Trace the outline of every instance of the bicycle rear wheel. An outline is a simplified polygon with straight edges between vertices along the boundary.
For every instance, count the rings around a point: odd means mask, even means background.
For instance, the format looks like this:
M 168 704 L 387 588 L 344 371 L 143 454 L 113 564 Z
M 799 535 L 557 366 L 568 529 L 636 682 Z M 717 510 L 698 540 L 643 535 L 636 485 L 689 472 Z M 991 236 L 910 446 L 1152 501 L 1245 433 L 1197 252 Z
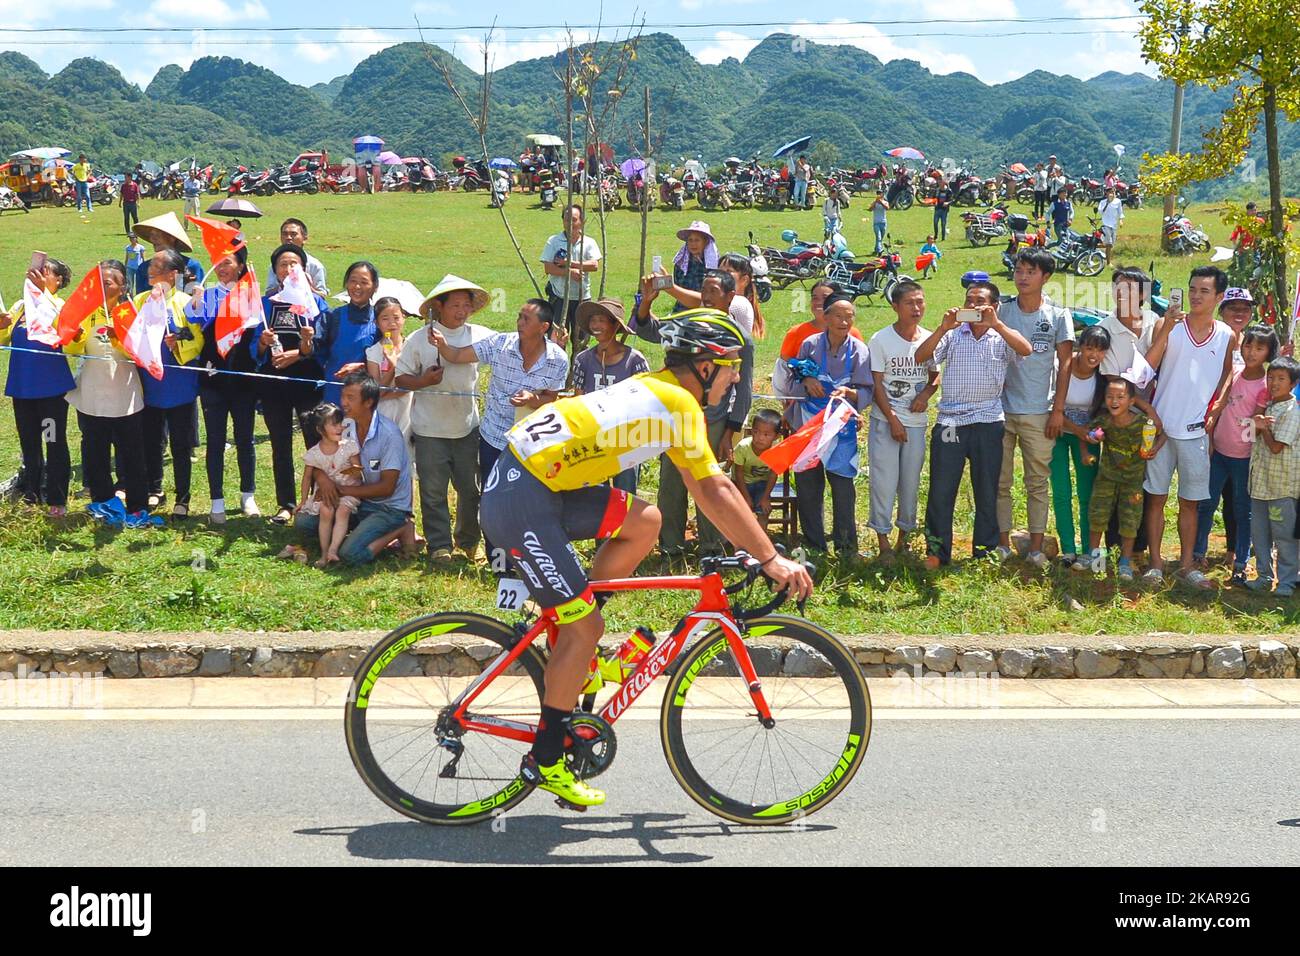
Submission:
M 481 822 L 520 803 L 533 789 L 519 777 L 519 764 L 530 743 L 468 730 L 450 719 L 451 705 L 476 677 L 477 669 L 467 666 L 468 655 L 433 654 L 433 646 L 454 637 L 473 637 L 499 645 L 504 652 L 518 637 L 506 624 L 480 615 L 453 612 L 426 616 L 403 624 L 376 644 L 361 663 L 353 679 L 345 712 L 345 735 L 354 765 L 369 788 L 387 805 L 406 816 L 429 823 L 458 824 Z M 540 716 L 545 666 L 539 650 L 529 646 L 506 672 L 481 690 L 467 715 L 536 725 Z
M 774 721 L 770 728 L 763 726 L 725 635 L 715 630 L 685 654 L 666 689 L 661 714 L 661 739 L 673 776 L 697 803 L 718 816 L 741 824 L 774 825 L 801 818 L 822 808 L 846 788 L 864 759 L 872 726 L 869 692 L 853 655 L 829 633 L 802 619 L 774 616 L 750 622 L 746 642 Z M 762 648 L 755 646 L 754 638 L 765 638 Z

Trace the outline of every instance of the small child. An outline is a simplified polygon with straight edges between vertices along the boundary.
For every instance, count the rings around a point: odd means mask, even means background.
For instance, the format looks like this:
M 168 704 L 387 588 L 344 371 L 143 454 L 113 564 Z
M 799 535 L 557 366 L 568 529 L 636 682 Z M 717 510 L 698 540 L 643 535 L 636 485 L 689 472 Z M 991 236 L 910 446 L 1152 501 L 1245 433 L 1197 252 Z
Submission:
M 1106 385 L 1103 411 L 1088 424 L 1087 440 L 1101 444 L 1101 463 L 1093 485 L 1088 508 L 1091 562 L 1075 562 L 1076 570 L 1090 570 L 1101 557 L 1100 539 L 1113 511 L 1117 511 L 1122 552 L 1116 575 L 1121 582 L 1133 582 L 1132 556 L 1134 543 L 1143 515 L 1143 484 L 1147 463 L 1167 441 L 1159 420 L 1150 418 L 1134 407 L 1137 391 L 1135 384 L 1124 378 L 1111 378 Z
M 781 414 L 773 409 L 758 409 L 751 419 L 751 435 L 738 443 L 733 450 L 732 477 L 735 484 L 749 503 L 756 516 L 765 522 L 772 506 L 770 497 L 778 476 L 758 457 L 778 443 L 778 432 L 781 421 Z
M 144 260 L 146 250 L 139 240 L 135 232 L 128 232 L 128 243 L 125 247 L 128 282 L 131 287 L 128 291 L 132 296 L 142 290 L 135 289 L 137 271 Z
M 921 248 L 920 255 L 933 254 L 934 258 L 923 270 L 922 277 L 928 277 L 932 272 L 937 273 L 938 264 L 938 260 L 942 258 L 942 253 L 935 243 L 935 237 L 929 234 L 925 243 Z
M 1097 370 L 1111 348 L 1111 335 L 1103 326 L 1086 327 L 1080 335 L 1069 369 L 1069 374 L 1058 386 L 1064 420 L 1062 432 L 1055 441 L 1050 464 L 1051 495 L 1063 564 L 1077 565 L 1079 570 L 1086 570 L 1089 563 L 1077 561 L 1078 554 L 1086 552 L 1090 540 L 1089 504 L 1097 471 L 1096 459 L 1097 447 L 1089 443 L 1086 432 L 1089 422 L 1097 417 L 1104 403 L 1106 382 Z M 1074 503 L 1077 499 L 1079 514 L 1079 551 L 1075 551 Z M 1071 463 L 1073 458 L 1074 479 L 1072 484 Z
M 382 297 L 374 305 L 376 324 L 380 338 L 367 348 L 365 354 L 367 372 L 382 388 L 378 412 L 397 424 L 409 441 L 412 392 L 393 388 L 396 364 L 403 347 L 403 328 L 405 313 L 399 301 L 392 297 Z
M 1268 592 L 1273 586 L 1274 548 L 1277 552 L 1276 572 L 1277 596 L 1288 597 L 1293 594 L 1300 571 L 1300 543 L 1296 536 L 1297 498 L 1300 494 L 1300 410 L 1292 391 L 1300 380 L 1300 364 L 1288 356 L 1274 360 L 1267 371 L 1269 402 L 1262 415 L 1253 417 L 1256 438 L 1251 457 L 1249 488 L 1251 500 L 1251 530 L 1256 562 L 1257 578 L 1246 585 L 1253 590 Z
M 1226 542 L 1226 550 L 1231 553 L 1233 561 L 1232 584 L 1246 586 L 1246 570 L 1251 544 L 1251 507 L 1248 495 L 1238 493 L 1248 487 L 1248 477 L 1254 442 L 1250 421 L 1263 412 L 1269 401 L 1266 367 L 1280 352 L 1278 337 L 1273 330 L 1261 325 L 1252 325 L 1243 330 L 1240 352 L 1244 365 L 1236 370 L 1218 403 L 1211 409 L 1210 416 L 1214 421 L 1209 483 L 1209 498 L 1200 502 L 1193 558 L 1202 563 L 1208 554 L 1208 539 L 1216 510 L 1229 480 L 1232 489 L 1231 506 L 1236 519 L 1235 538 Z
M 340 561 L 338 550 L 349 530 L 350 519 L 359 507 L 359 499 L 341 494 L 334 509 L 316 500 L 314 492 L 314 473 L 318 470 L 340 487 L 361 484 L 361 472 L 358 446 L 354 440 L 344 437 L 344 417 L 341 408 L 330 403 L 321 403 L 306 416 L 321 436 L 319 442 L 305 453 L 299 513 L 319 516 L 318 532 L 322 556 L 315 564 L 318 569 Z

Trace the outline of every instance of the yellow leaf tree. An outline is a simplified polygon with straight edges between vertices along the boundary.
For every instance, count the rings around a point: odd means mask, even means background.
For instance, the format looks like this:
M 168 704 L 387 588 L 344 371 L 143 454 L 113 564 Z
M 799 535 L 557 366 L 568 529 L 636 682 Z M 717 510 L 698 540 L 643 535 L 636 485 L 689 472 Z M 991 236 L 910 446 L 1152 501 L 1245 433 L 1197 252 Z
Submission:
M 1274 292 L 1279 314 L 1288 315 L 1286 282 L 1287 268 L 1286 210 L 1282 192 L 1278 132 L 1279 114 L 1294 122 L 1300 120 L 1300 0 L 1142 0 L 1140 7 L 1146 19 L 1140 33 L 1144 57 L 1158 67 L 1162 76 L 1180 83 L 1196 83 L 1215 90 L 1233 86 L 1235 98 L 1223 114 L 1219 126 L 1205 132 L 1200 152 L 1144 156 L 1142 178 L 1151 194 L 1172 193 L 1190 182 L 1227 175 L 1242 163 L 1262 116 L 1265 128 L 1270 204 L 1269 236 L 1260 236 L 1261 255 L 1272 261 Z

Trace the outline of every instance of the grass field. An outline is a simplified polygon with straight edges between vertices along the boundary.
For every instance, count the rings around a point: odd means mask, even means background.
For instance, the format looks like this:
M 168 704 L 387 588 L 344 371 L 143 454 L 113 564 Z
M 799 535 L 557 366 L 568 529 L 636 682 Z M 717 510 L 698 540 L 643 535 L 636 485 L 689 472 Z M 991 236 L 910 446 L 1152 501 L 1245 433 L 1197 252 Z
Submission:
M 491 576 L 477 568 L 432 569 L 424 560 L 385 560 L 373 569 L 323 571 L 271 559 L 294 535 L 267 522 L 235 517 L 221 530 L 197 518 L 159 530 L 117 533 L 97 528 L 79 510 L 85 499 L 72 501 L 73 516 L 55 523 L 28 509 L 0 505 L 0 557 L 6 580 L 0 627 L 136 629 L 337 629 L 392 626 L 416 614 L 443 608 L 491 610 Z M 1170 590 L 1146 593 L 1060 571 L 1034 577 L 1015 562 L 1004 568 L 964 562 L 932 575 L 913 560 L 895 567 L 827 565 L 808 615 L 839 631 L 913 634 L 1023 632 L 1133 633 L 1160 630 L 1212 633 L 1267 633 L 1291 627 L 1298 616 L 1291 603 L 1234 589 L 1203 597 Z M 534 293 L 494 210 L 477 194 L 282 197 L 258 200 L 267 217 L 244 225 L 260 274 L 278 239 L 278 223 L 286 216 L 302 217 L 311 228 L 310 251 L 324 262 L 336 290 L 349 262 L 370 258 L 384 275 L 409 280 L 426 291 L 447 271 L 465 276 L 496 293 L 493 304 L 474 320 L 497 329 L 511 328 L 520 302 Z M 87 222 L 70 209 L 41 209 L 0 219 L 0 293 L 14 302 L 30 252 L 38 248 L 67 261 L 78 279 L 98 258 L 123 255 L 120 211 L 101 207 Z M 780 230 L 793 227 L 805 238 L 821 238 L 820 213 L 751 211 L 700 213 L 691 205 L 684 213 L 651 213 L 647 254 L 671 259 L 679 244 L 674 232 L 699 216 L 710 223 L 723 251 L 743 249 L 750 230 L 763 244 L 780 245 Z M 971 267 L 1000 272 L 1000 244 L 972 250 L 961 237 L 960 210 L 953 210 L 940 273 L 925 280 L 932 328 L 942 310 L 960 302 L 958 276 Z M 1154 268 L 1167 286 L 1184 285 L 1193 260 L 1174 260 L 1159 253 L 1160 208 L 1128 211 L 1115 260 Z M 609 213 L 605 242 L 606 292 L 630 303 L 638 275 L 639 217 L 626 209 Z M 807 316 L 806 292 L 798 287 L 776 294 L 764 309 L 769 331 L 758 352 L 757 391 L 770 390 L 769 376 L 783 332 Z M 541 282 L 537 257 L 547 236 L 559 229 L 560 212 L 535 209 L 531 196 L 515 194 L 508 205 L 512 226 Z M 606 609 L 613 626 L 665 625 L 683 603 L 668 597 L 627 595 Z M 931 227 L 928 208 L 891 215 L 891 233 L 910 265 Z M 1053 297 L 1073 305 L 1109 306 L 1108 273 L 1090 281 L 1076 278 L 1057 284 Z M 20 458 L 8 400 L 0 400 L 0 476 L 11 475 Z M 871 232 L 864 203 L 846 209 L 845 232 L 851 247 L 869 252 Z M 258 489 L 263 511 L 272 507 L 269 443 L 258 419 Z M 865 336 L 893 320 L 879 299 L 859 302 L 858 325 Z M 972 504 L 967 486 L 958 502 L 956 555 L 967 554 Z M 1219 245 L 1228 234 L 1212 208 L 1196 207 L 1189 213 Z M 195 466 L 192 513 L 205 515 L 209 504 L 201 454 Z M 875 549 L 866 529 L 866 478 L 859 480 L 859 521 L 864 549 Z M 653 498 L 656 468 L 642 470 L 643 495 Z M 145 202 L 141 214 L 149 217 L 181 203 Z M 75 414 L 69 415 L 74 467 L 79 460 Z M 235 488 L 234 455 L 228 455 L 227 493 Z M 1023 492 L 1017 485 L 1017 523 L 1024 526 Z M 1165 547 L 1169 557 L 1177 542 L 1171 520 Z M 640 345 L 654 363 L 659 349 Z M 1215 536 L 1210 552 L 1222 551 L 1222 537 Z M 588 232 L 599 238 L 594 214 Z

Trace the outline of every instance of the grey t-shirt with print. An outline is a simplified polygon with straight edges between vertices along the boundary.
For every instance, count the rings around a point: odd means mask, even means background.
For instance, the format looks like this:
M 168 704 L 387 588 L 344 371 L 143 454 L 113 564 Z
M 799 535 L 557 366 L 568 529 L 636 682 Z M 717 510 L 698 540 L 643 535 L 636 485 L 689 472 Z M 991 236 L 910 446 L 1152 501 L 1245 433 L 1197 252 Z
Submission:
M 1057 345 L 1073 340 L 1073 320 L 1069 310 L 1053 304 L 1045 296 L 1037 312 L 1025 313 L 1020 308 L 1015 297 L 1000 302 L 998 315 L 1007 326 L 1023 335 L 1031 346 L 1031 354 L 1007 369 L 1003 398 L 1004 413 L 1018 415 L 1041 415 L 1050 413 L 1054 397 Z

